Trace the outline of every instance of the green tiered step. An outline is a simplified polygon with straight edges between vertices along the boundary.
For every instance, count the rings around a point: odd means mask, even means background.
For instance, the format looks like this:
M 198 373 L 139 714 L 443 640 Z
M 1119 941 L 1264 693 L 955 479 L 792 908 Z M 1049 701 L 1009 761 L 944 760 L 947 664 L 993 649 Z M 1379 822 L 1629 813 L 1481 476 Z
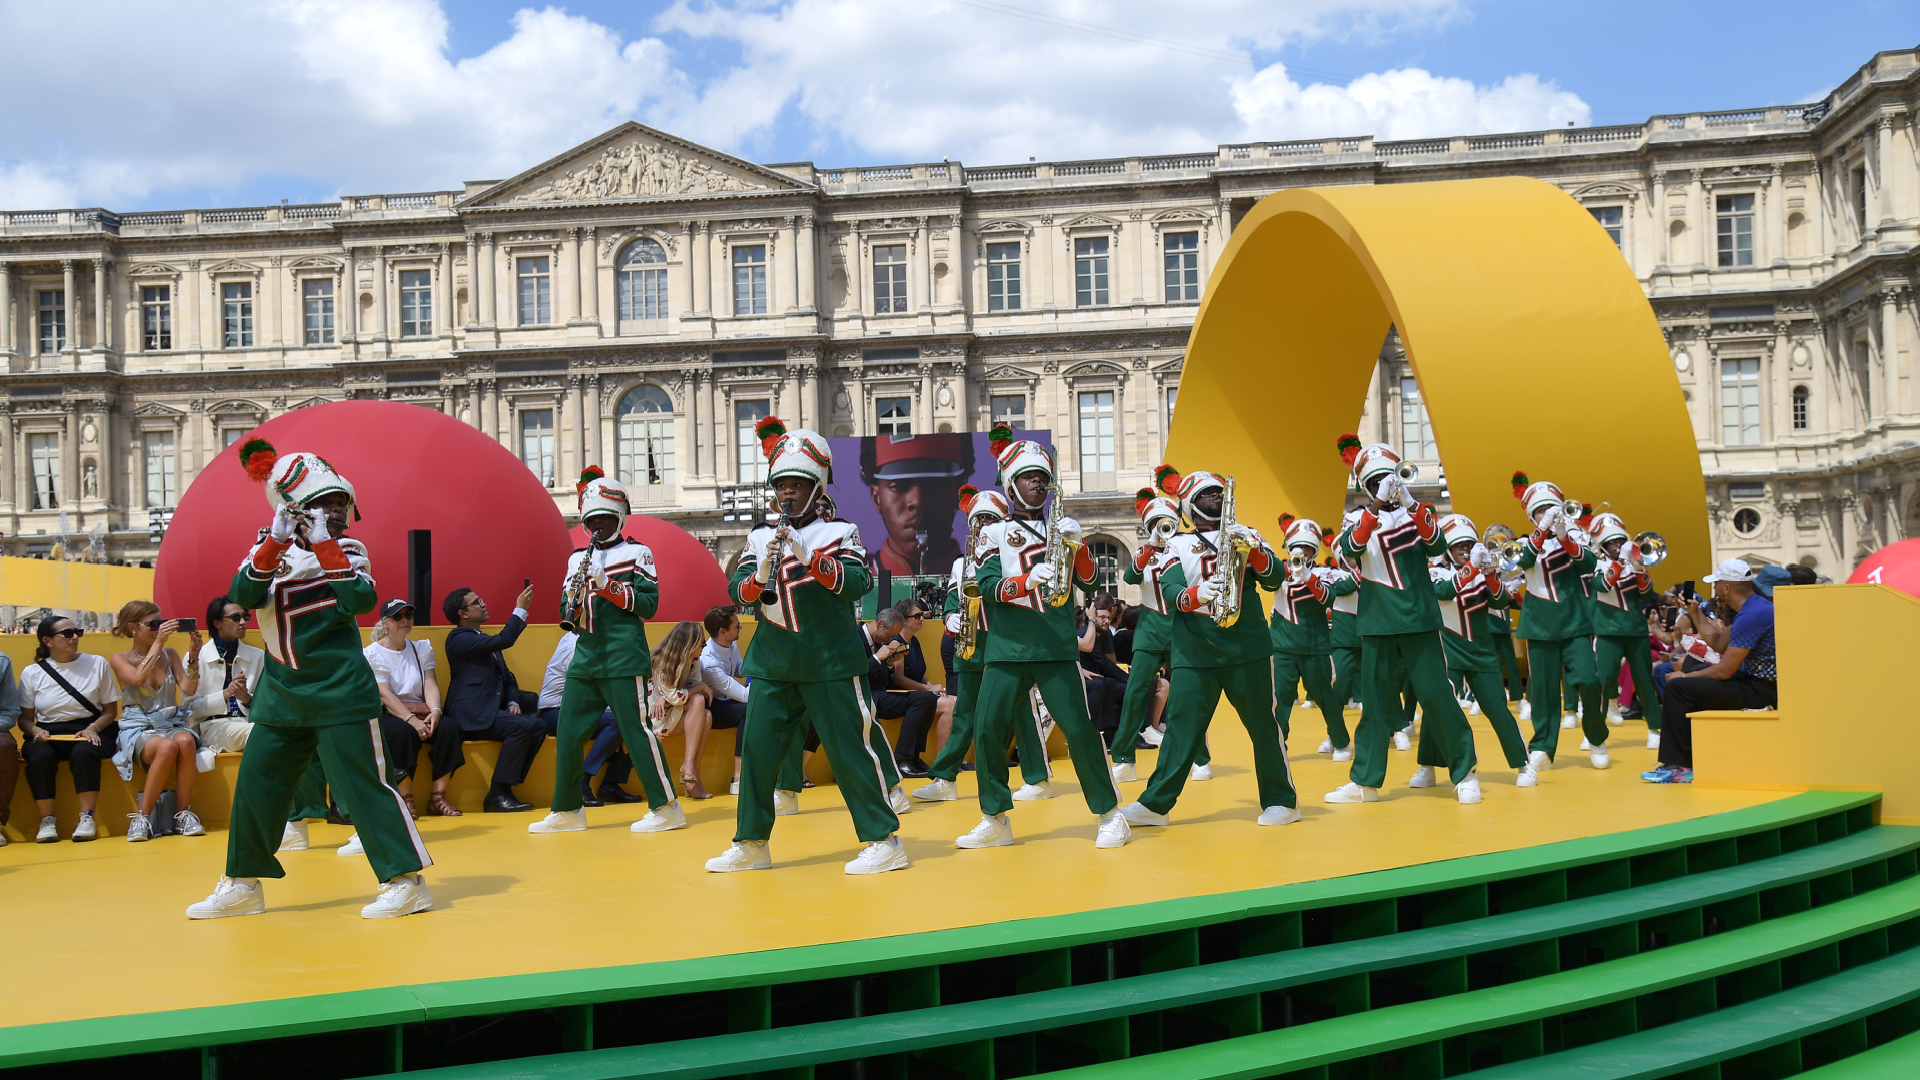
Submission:
M 157 1075 L 194 1057 L 205 1075 L 233 1076 L 296 1054 L 326 1076 L 428 1068 L 449 1079 L 779 1076 L 779 1080 L 986 1080 L 1050 1072 L 1077 1080 L 1428 1077 L 1550 1069 L 1579 1076 L 1777 1077 L 1834 1061 L 1869 1069 L 1920 1024 L 1912 985 L 1920 940 L 1920 829 L 1872 824 L 1873 794 L 1813 793 L 1674 825 L 1326 881 L 871 941 L 673 963 L 485 980 L 0 1031 L 0 1067 L 88 1061 L 82 1068 Z

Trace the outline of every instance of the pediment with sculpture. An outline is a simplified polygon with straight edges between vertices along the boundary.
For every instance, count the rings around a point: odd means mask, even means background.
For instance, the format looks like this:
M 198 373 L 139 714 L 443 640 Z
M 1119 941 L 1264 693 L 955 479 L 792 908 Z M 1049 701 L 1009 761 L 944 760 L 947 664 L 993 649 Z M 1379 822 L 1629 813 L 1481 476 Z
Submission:
M 690 144 L 632 122 L 477 196 L 475 203 L 514 204 L 637 200 L 801 188 L 801 184 L 777 172 Z

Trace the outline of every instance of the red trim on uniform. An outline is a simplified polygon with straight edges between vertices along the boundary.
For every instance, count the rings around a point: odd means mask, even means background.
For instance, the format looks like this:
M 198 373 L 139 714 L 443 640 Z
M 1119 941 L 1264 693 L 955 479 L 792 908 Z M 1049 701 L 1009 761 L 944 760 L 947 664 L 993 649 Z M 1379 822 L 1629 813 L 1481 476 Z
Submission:
M 277 568 L 281 558 L 289 545 L 269 536 L 257 546 L 252 559 L 253 567 L 264 574 L 270 573 Z
M 1199 597 L 1199 585 L 1184 588 L 1179 595 L 1178 604 L 1179 609 L 1184 612 L 1194 612 L 1200 610 L 1205 606 Z
M 1272 562 L 1271 554 L 1266 548 L 1258 547 L 1249 552 L 1248 565 L 1256 575 L 1267 575 Z
M 1144 573 L 1147 566 L 1151 561 L 1156 549 L 1143 545 L 1136 553 L 1133 559 L 1133 564 L 1136 571 Z
M 741 583 L 740 592 L 743 603 L 754 603 L 767 589 L 759 583 L 756 578 L 750 574 Z
M 1434 508 L 1431 504 L 1421 503 L 1413 515 L 1422 542 L 1430 542 L 1438 531 L 1438 518 Z
M 1370 508 L 1363 508 L 1351 531 L 1355 546 L 1364 548 L 1369 542 L 1373 533 L 1379 527 L 1379 520 Z
M 631 610 L 633 602 L 633 595 L 631 587 L 621 582 L 609 581 L 604 588 L 594 590 L 592 594 L 612 604 L 621 610 Z
M 322 568 L 331 571 L 352 569 L 350 561 L 341 548 L 337 539 L 331 538 L 312 544 L 312 550 Z
M 843 569 L 837 557 L 824 551 L 815 554 L 809 569 L 810 576 L 817 582 L 830 590 L 838 590 L 843 574 Z
M 1303 584 L 1312 595 L 1316 601 L 1324 605 L 1329 602 L 1330 586 L 1323 582 L 1318 574 L 1310 573 L 1307 579 Z
M 1097 569 L 1089 548 L 1084 545 L 1077 547 L 1074 562 L 1074 573 L 1077 580 L 1090 583 L 1097 580 Z

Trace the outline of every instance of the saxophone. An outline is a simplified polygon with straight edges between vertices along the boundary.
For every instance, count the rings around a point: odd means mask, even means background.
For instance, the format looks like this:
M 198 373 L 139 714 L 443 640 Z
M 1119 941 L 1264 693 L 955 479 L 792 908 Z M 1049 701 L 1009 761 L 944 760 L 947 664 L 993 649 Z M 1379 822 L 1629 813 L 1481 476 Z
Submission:
M 962 556 L 960 590 L 961 594 L 960 611 L 961 626 L 956 636 L 956 655 L 963 659 L 972 659 L 977 649 L 979 615 L 982 602 L 980 590 L 974 575 L 975 569 L 973 561 L 980 537 L 981 525 L 975 522 L 970 528 Z
M 1244 578 L 1251 548 L 1250 542 L 1231 536 L 1235 521 L 1235 478 L 1227 475 L 1224 480 L 1219 526 L 1221 545 L 1215 573 L 1220 593 L 1211 616 L 1222 629 L 1234 626 L 1241 614 Z
M 1037 592 L 1044 607 L 1062 607 L 1071 599 L 1073 588 L 1073 563 L 1079 545 L 1066 541 L 1059 524 L 1062 514 L 1060 508 L 1061 499 L 1057 491 L 1050 505 L 1047 521 L 1045 560 L 1056 572 L 1052 583 Z
M 579 623 L 586 614 L 589 590 L 589 575 L 597 550 L 590 542 L 579 567 L 569 578 L 563 590 L 561 604 L 561 616 L 564 621 Z

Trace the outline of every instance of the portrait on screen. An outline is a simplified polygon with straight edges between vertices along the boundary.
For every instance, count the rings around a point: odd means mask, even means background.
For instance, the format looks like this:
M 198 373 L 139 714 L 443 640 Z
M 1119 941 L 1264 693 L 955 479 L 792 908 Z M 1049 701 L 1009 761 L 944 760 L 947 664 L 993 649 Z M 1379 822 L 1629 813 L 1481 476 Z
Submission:
M 959 488 L 968 483 L 984 489 L 997 487 L 997 467 L 985 433 L 939 433 L 908 436 L 886 435 L 829 439 L 836 466 L 830 493 L 837 519 L 858 525 L 862 543 L 879 568 L 895 575 L 944 575 L 950 572 L 966 533 L 964 517 L 959 512 Z M 1028 430 L 1020 435 L 1050 446 L 1049 432 Z

